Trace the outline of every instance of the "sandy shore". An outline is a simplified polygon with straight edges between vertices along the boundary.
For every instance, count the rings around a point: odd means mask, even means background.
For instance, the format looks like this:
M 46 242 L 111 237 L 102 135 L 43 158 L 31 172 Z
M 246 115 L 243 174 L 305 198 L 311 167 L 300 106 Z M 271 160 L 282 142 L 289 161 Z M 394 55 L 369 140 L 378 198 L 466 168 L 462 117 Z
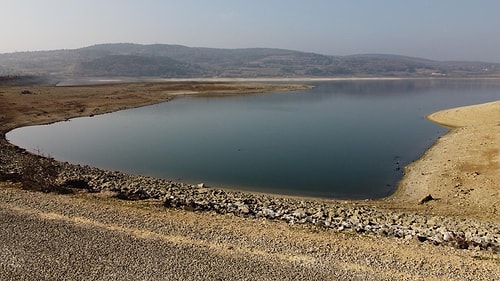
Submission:
M 430 120 L 451 128 L 450 132 L 441 138 L 417 161 L 406 167 L 405 174 L 396 193 L 386 200 L 392 208 L 405 209 L 431 214 L 462 217 L 500 222 L 500 101 L 495 102 L 452 109 L 437 112 L 428 116 Z M 428 195 L 436 199 L 423 204 L 415 204 Z
M 500 255 L 489 251 L 463 250 L 422 243 L 417 240 L 339 232 L 312 225 L 290 225 L 285 222 L 217 214 L 213 212 L 197 212 L 164 208 L 162 202 L 157 200 L 133 201 L 118 200 L 105 193 L 78 193 L 70 196 L 32 192 L 19 189 L 19 184 L 0 180 L 0 249 L 0 275 L 6 280 L 41 280 L 62 277 L 77 279 L 83 276 L 97 280 L 145 279 L 152 280 L 177 279 L 181 280 L 232 279 L 291 280 L 500 280 Z M 388 199 L 330 203 L 345 206 L 369 206 L 377 209 L 428 215 L 430 220 L 436 215 L 498 223 L 499 175 L 500 102 L 449 110 L 428 116 L 433 120 L 454 128 L 437 142 L 422 158 L 406 168 L 404 177 L 397 192 Z M 48 123 L 79 116 L 86 116 L 166 101 L 179 94 L 234 94 L 305 89 L 303 86 L 267 85 L 246 83 L 212 83 L 171 82 L 167 83 L 144 83 L 78 87 L 0 87 L 0 128 L 3 136 L 8 130 L 25 125 Z M 419 205 L 419 201 L 429 194 L 436 199 Z M 3 138 L 0 146 L 9 146 Z M 27 89 L 29 94 L 19 94 Z

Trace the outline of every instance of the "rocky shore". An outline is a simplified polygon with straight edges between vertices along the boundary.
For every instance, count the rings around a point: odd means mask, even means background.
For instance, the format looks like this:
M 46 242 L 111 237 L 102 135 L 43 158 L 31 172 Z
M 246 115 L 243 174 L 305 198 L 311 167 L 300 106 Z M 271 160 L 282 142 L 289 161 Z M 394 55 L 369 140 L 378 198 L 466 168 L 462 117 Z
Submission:
M 203 184 L 191 185 L 162 179 L 128 174 L 116 171 L 108 171 L 92 167 L 59 162 L 42 157 L 36 156 L 9 144 L 0 145 L 0 175 L 3 180 L 17 181 L 26 170 L 26 166 L 39 162 L 36 166 L 45 167 L 50 164 L 56 172 L 53 182 L 59 192 L 68 193 L 81 191 L 90 192 L 112 192 L 116 198 L 127 200 L 139 200 L 152 199 L 161 200 L 166 208 L 176 208 L 199 212 L 213 212 L 221 214 L 231 214 L 242 217 L 284 221 L 290 224 L 312 225 L 341 232 L 349 232 L 400 238 L 438 245 L 447 245 L 462 249 L 485 250 L 495 252 L 500 251 L 500 226 L 495 223 L 448 217 L 393 211 L 352 204 L 347 204 L 340 201 L 286 197 L 227 190 L 208 187 Z
M 258 218 L 265 218 L 271 220 L 282 220 L 292 224 L 310 224 L 340 231 L 350 231 L 408 239 L 416 239 L 421 242 L 427 241 L 436 245 L 450 245 L 458 248 L 500 251 L 500 226 L 492 223 L 483 223 L 475 221 L 435 216 L 430 216 L 361 207 L 344 206 L 340 203 L 319 202 L 315 200 L 308 200 L 225 190 L 207 187 L 203 184 L 191 185 L 148 177 L 138 176 L 115 172 L 106 171 L 86 166 L 77 166 L 65 163 L 58 180 L 64 185 L 70 186 L 75 183 L 93 192 L 100 192 L 104 190 L 116 192 L 119 199 L 139 200 L 152 198 L 162 200 L 167 208 L 180 208 L 192 211 L 208 211 L 222 214 L 231 213 L 238 216 Z

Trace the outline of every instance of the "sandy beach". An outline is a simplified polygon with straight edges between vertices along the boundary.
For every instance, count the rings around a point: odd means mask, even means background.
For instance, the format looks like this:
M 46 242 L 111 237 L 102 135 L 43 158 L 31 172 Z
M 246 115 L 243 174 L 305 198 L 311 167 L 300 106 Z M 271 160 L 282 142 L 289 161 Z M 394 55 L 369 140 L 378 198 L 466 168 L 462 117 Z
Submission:
M 396 193 L 387 200 L 392 207 L 400 209 L 406 209 L 431 214 L 462 217 L 500 222 L 500 145 L 500 101 L 446 110 L 434 113 L 428 116 L 430 120 L 451 128 L 449 133 L 442 137 L 424 154 L 422 158 L 408 166 L 405 170 L 405 174 Z M 414 204 L 429 194 L 436 199 L 423 204 Z
M 373 235 L 366 228 L 388 223 L 374 220 L 365 224 L 362 212 L 385 214 L 396 228 L 401 220 L 406 228 L 434 224 L 436 230 L 445 226 L 444 235 L 459 235 L 449 229 L 455 225 L 466 224 L 468 229 L 476 225 L 494 240 L 499 233 L 500 169 L 500 102 L 446 110 L 428 116 L 430 120 L 452 128 L 449 133 L 442 137 L 417 161 L 405 168 L 405 175 L 395 195 L 381 200 L 347 201 L 300 199 L 279 199 L 294 204 L 317 204 L 323 213 L 341 208 L 350 214 L 348 220 L 358 222 L 347 232 L 318 223 L 292 223 L 257 214 L 253 216 L 178 208 L 166 208 L 164 200 L 152 198 L 136 201 L 117 199 L 114 192 L 76 192 L 71 195 L 36 192 L 22 189 L 20 183 L 8 177 L 6 169 L 24 156 L 5 141 L 5 133 L 16 127 L 54 122 L 80 116 L 88 116 L 166 101 L 178 95 L 193 94 L 225 95 L 308 89 L 301 85 L 270 85 L 249 83 L 197 82 L 178 81 L 165 83 L 143 83 L 74 87 L 0 87 L 0 145 L 1 155 L 0 200 L 1 223 L 0 240 L 0 280 L 40 280 L 63 279 L 121 280 L 132 279 L 155 280 L 232 280 L 236 279 L 283 280 L 500 280 L 500 256 L 496 248 L 475 244 L 467 249 L 459 249 L 446 244 L 416 235 Z M 420 203 L 429 194 L 433 200 Z

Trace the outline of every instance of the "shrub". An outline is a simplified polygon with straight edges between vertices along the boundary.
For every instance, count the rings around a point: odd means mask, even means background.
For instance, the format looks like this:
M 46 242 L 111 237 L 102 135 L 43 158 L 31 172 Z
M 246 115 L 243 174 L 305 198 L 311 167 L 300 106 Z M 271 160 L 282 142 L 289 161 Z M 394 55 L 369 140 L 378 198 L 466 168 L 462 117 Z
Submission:
M 21 181 L 23 189 L 38 191 L 47 192 L 54 192 L 62 194 L 73 193 L 71 189 L 66 187 L 57 185 L 56 182 L 59 173 L 54 161 L 51 159 L 33 156 L 31 157 L 26 157 L 23 162 L 20 183 Z

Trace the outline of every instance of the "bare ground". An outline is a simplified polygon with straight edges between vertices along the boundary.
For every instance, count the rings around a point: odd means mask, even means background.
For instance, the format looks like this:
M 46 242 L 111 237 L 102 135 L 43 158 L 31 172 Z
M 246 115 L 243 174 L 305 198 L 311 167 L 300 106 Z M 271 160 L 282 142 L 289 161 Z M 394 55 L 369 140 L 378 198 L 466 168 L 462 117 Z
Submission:
M 490 103 L 446 110 L 431 114 L 428 118 L 436 122 L 451 128 L 450 132 L 441 138 L 426 152 L 422 158 L 408 166 L 405 170 L 405 175 L 396 193 L 386 200 L 390 208 L 404 209 L 425 213 L 469 218 L 487 221 L 500 222 L 500 101 Z M 415 204 L 428 195 L 436 199 L 423 204 Z
M 498 280 L 500 276 L 500 261 L 498 255 L 487 252 L 466 251 L 408 240 L 333 232 L 314 227 L 290 226 L 285 223 L 208 213 L 199 213 L 165 208 L 158 201 L 132 202 L 106 198 L 104 194 L 83 194 L 72 196 L 36 193 L 0 185 L 0 248 L 0 274 L 3 280 L 232 280 L 245 280 Z

